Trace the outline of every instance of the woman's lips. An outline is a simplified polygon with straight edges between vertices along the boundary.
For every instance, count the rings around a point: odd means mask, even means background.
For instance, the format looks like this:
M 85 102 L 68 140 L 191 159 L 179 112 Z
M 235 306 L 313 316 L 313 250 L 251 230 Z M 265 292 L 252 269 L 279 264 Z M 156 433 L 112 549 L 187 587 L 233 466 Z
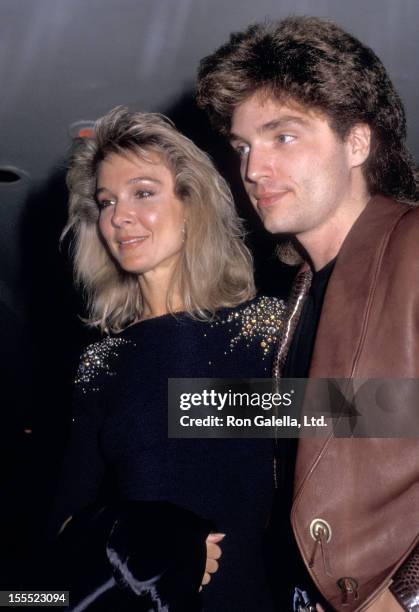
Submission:
M 120 239 L 117 241 L 120 249 L 127 249 L 134 248 L 144 241 L 149 237 L 147 236 L 142 236 L 138 237 L 133 237 Z

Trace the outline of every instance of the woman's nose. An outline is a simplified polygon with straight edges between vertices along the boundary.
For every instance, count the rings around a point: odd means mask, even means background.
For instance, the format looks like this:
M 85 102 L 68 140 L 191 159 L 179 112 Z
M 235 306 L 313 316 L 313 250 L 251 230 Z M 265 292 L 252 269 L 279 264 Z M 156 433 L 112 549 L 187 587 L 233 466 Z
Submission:
M 112 218 L 112 224 L 116 227 L 120 227 L 126 224 L 130 224 L 134 222 L 135 218 L 135 213 L 134 209 L 130 203 L 126 200 L 122 199 L 118 199 L 114 207 Z

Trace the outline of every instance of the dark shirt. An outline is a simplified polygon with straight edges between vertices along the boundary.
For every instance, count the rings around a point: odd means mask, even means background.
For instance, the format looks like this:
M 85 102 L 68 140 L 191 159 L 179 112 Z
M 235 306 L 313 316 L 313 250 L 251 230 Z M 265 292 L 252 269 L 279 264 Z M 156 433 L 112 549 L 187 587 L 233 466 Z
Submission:
M 298 443 L 298 439 L 294 438 L 285 439 L 279 439 L 277 448 L 278 466 L 278 489 L 275 497 L 272 528 L 273 532 L 272 540 L 276 542 L 269 554 L 276 563 L 276 567 L 272 567 L 272 580 L 281 585 L 277 594 L 278 598 L 277 609 L 286 612 L 292 609 L 292 596 L 295 586 L 308 591 L 313 602 L 321 602 L 327 609 L 326 605 L 306 569 L 295 540 L 290 522 L 290 515 L 293 497 L 294 476 Z M 316 335 L 326 290 L 335 263 L 335 259 L 313 275 L 312 283 L 308 294 L 292 341 L 283 372 L 283 378 L 308 378 Z M 280 576 L 278 576 L 278 559 L 280 559 Z
M 273 440 L 249 439 L 168 439 L 167 425 L 168 395 L 168 378 L 261 378 L 270 376 L 275 338 L 283 321 L 284 305 L 279 299 L 262 297 L 233 309 L 221 310 L 213 323 L 195 320 L 186 315 L 167 315 L 135 324 L 119 334 L 89 347 L 83 356 L 77 378 L 73 431 L 55 511 L 55 525 L 95 500 L 105 478 L 111 482 L 112 497 L 130 500 L 168 500 L 213 522 L 215 530 L 227 533 L 223 546 L 223 560 L 217 573 L 203 592 L 205 610 L 209 612 L 267 612 L 273 610 L 263 568 L 262 541 L 273 498 Z
M 306 298 L 300 318 L 287 357 L 282 376 L 285 378 L 308 378 L 312 355 L 326 289 L 335 264 L 336 259 L 334 259 L 314 274 L 309 292 Z

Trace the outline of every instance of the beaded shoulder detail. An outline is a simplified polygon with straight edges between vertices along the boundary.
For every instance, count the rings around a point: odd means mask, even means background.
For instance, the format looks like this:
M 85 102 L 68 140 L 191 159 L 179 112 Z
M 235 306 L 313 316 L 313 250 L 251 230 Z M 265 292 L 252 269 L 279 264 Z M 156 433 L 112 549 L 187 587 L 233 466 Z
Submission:
M 283 327 L 286 314 L 286 306 L 283 300 L 277 298 L 262 296 L 235 308 L 220 312 L 217 318 L 208 324 L 211 328 L 223 325 L 228 331 L 228 344 L 225 348 L 231 353 L 243 347 L 249 347 L 253 351 L 259 348 L 262 359 L 271 355 Z M 127 345 L 137 346 L 133 339 L 121 337 L 107 337 L 100 341 L 89 345 L 81 357 L 77 374 L 75 380 L 76 387 L 84 394 L 100 391 L 104 380 L 117 374 L 114 368 L 120 352 Z M 213 365 L 213 361 L 209 361 L 208 365 Z M 206 332 L 203 337 L 208 337 Z
M 98 378 L 104 375 L 111 377 L 116 374 L 111 367 L 110 362 L 114 357 L 118 357 L 118 349 L 124 345 L 131 344 L 131 341 L 118 337 L 107 337 L 102 340 L 89 345 L 81 357 L 75 381 L 75 385 L 85 394 L 89 391 L 97 392 L 100 388 L 97 386 Z
M 279 335 L 283 327 L 286 314 L 286 305 L 284 301 L 278 298 L 262 296 L 250 302 L 236 308 L 211 325 L 228 325 L 231 336 L 229 344 L 230 352 L 233 352 L 235 348 L 242 344 L 248 347 L 258 345 L 264 357 L 270 354 L 277 341 Z

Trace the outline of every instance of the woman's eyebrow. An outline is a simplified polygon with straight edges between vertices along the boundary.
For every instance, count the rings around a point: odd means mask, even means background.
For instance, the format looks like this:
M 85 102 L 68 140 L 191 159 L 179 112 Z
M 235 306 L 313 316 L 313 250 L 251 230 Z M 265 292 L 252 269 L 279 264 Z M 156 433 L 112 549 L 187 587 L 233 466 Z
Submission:
M 137 176 L 139 177 L 134 177 L 128 180 L 126 184 L 133 184 L 144 181 L 157 183 L 158 184 L 163 184 L 161 183 L 163 182 L 156 178 L 148 176 Z
M 156 178 L 148 176 L 137 176 L 139 177 L 134 177 L 130 179 L 126 182 L 127 185 L 136 184 L 142 182 L 151 182 L 160 185 L 162 185 L 162 181 Z M 111 190 L 104 186 L 99 186 L 95 192 L 96 198 L 101 192 L 106 191 L 111 191 Z

